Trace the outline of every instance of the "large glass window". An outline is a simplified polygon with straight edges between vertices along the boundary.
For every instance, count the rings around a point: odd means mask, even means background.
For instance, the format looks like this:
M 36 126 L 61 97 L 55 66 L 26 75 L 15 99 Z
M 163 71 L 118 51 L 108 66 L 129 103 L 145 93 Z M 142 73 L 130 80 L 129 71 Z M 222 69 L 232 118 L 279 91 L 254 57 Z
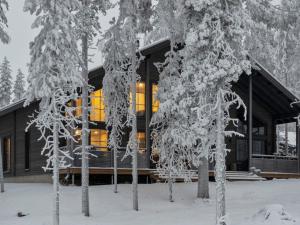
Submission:
M 98 129 L 91 129 L 90 136 L 90 144 L 96 147 L 97 149 L 98 150 L 103 151 L 107 151 L 108 149 L 108 132 L 106 130 Z
M 101 89 L 96 91 L 95 91 L 91 93 L 90 98 L 91 96 L 91 110 L 90 119 L 91 121 L 104 122 L 105 120 L 105 110 L 104 99 L 103 90 Z
M 31 137 L 30 130 L 26 132 L 25 133 L 25 170 L 29 170 L 30 168 L 30 151 L 31 141 Z
M 157 99 L 158 85 L 156 84 L 152 84 L 152 112 L 157 112 L 159 107 L 159 101 Z
M 145 132 L 137 132 L 137 138 L 139 145 L 139 150 L 140 152 L 144 152 L 146 149 L 146 137 Z
M 136 109 L 137 113 L 144 113 L 145 111 L 145 83 L 143 82 L 137 82 L 136 87 Z M 132 95 L 130 91 L 130 102 L 132 105 Z
M 10 171 L 11 165 L 11 141 L 10 137 L 5 137 L 7 138 L 3 138 L 3 142 L 2 145 L 3 149 L 2 153 L 3 155 L 2 154 L 3 166 L 3 171 L 6 172 Z
M 75 107 L 76 105 L 75 116 L 77 117 L 81 117 L 82 115 L 82 98 L 77 98 L 79 99 L 75 100 Z

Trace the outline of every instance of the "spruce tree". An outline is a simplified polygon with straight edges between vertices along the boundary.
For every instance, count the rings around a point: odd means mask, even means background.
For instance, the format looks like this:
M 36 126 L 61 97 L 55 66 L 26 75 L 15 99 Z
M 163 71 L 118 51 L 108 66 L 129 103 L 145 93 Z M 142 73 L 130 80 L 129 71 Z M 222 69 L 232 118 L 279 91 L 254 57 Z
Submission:
M 5 14 L 9 7 L 7 0 L 0 0 L 0 41 L 6 44 L 8 43 L 10 39 L 5 29 L 8 25 L 7 24 L 7 18 Z
M 17 74 L 13 89 L 14 96 L 14 100 L 12 101 L 17 101 L 22 99 L 24 95 L 25 89 L 25 77 L 21 70 L 22 69 L 19 69 Z
M 9 104 L 10 104 L 11 99 L 12 85 L 12 79 L 11 72 L 10 63 L 6 57 L 4 57 L 4 59 L 1 65 L 0 70 L 0 107 L 3 107 Z

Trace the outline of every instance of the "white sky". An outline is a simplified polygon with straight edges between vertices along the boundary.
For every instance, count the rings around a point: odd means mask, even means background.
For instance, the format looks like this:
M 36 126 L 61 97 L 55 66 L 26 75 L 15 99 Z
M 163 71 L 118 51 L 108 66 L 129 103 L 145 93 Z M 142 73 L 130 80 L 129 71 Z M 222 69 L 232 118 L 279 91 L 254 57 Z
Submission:
M 11 63 L 12 74 L 14 78 L 19 68 L 22 70 L 25 75 L 27 75 L 28 71 L 27 65 L 30 59 L 29 56 L 29 44 L 34 38 L 38 31 L 31 29 L 31 24 L 33 23 L 35 16 L 32 16 L 28 13 L 23 12 L 23 7 L 24 1 L 20 0 L 9 0 L 9 10 L 7 14 L 9 27 L 8 32 L 11 38 L 11 42 L 7 45 L 5 45 L 0 42 L 0 64 L 3 60 L 5 55 Z M 93 63 L 90 64 L 90 68 L 102 65 L 102 61 L 101 54 L 96 49 L 91 51 L 94 55 L 93 59 Z M 103 28 L 108 28 L 108 23 L 111 17 L 118 14 L 117 9 L 115 9 L 108 13 L 108 17 L 99 18 Z M 274 4 L 278 4 L 280 0 L 273 0 Z
M 31 15 L 27 12 L 23 12 L 23 8 L 24 0 L 9 0 L 9 10 L 6 15 L 8 19 L 8 32 L 11 38 L 10 44 L 6 45 L 0 42 L 0 62 L 1 64 L 5 55 L 11 63 L 12 75 L 15 78 L 18 69 L 21 69 L 26 76 L 28 72 L 27 64 L 30 62 L 29 49 L 29 43 L 35 39 L 33 38 L 37 35 L 38 31 L 31 29 L 31 25 L 36 17 Z M 91 68 L 101 65 L 102 63 L 101 55 L 97 49 L 89 51 L 92 54 L 94 54 L 93 61 L 90 65 L 90 69 Z M 108 17 L 101 17 L 100 22 L 103 28 L 107 28 L 109 20 L 111 19 L 113 15 L 117 15 L 117 9 L 113 9 L 108 13 Z

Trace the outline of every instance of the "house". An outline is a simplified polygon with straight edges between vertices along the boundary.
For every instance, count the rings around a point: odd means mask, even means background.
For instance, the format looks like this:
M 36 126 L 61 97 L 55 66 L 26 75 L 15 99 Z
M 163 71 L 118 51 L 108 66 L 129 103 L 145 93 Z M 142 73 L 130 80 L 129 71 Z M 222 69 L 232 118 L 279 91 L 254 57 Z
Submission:
M 288 176 L 300 174 L 300 130 L 295 118 L 300 112 L 300 105 L 292 104 L 297 98 L 265 69 L 256 62 L 256 66 L 251 75 L 242 74 L 238 82 L 233 85 L 233 89 L 241 96 L 248 108 L 248 118 L 244 120 L 242 110 L 233 110 L 232 115 L 239 119 L 237 130 L 246 137 L 234 137 L 226 140 L 227 146 L 232 150 L 228 153 L 226 164 L 227 170 L 240 171 L 247 171 L 253 166 L 270 176 L 275 177 L 284 174 Z M 38 141 L 39 133 L 35 128 L 30 128 L 26 133 L 25 129 L 30 116 L 38 106 L 37 102 L 23 108 L 24 101 L 20 101 L 0 109 L 0 139 L 2 144 L 5 175 L 11 179 L 24 181 L 49 179 L 41 168 L 45 163 L 45 159 L 41 154 L 43 143 Z M 169 47 L 169 40 L 163 40 L 144 48 L 140 51 L 145 57 L 137 71 L 141 76 L 141 81 L 137 83 L 137 103 L 138 137 L 140 144 L 138 155 L 139 174 L 147 176 L 149 169 L 155 166 L 150 159 L 151 151 L 151 130 L 149 126 L 152 114 L 157 111 L 159 104 L 154 97 L 158 89 L 157 85 L 159 75 L 154 63 L 164 61 L 164 56 Z M 93 147 L 93 153 L 99 157 L 90 159 L 90 172 L 92 176 L 109 180 L 112 174 L 113 154 L 107 147 L 108 133 L 105 128 L 105 117 L 102 88 L 102 81 L 105 72 L 103 67 L 93 69 L 89 73 L 90 84 L 96 88 L 91 94 L 91 105 L 93 109 L 89 118 L 93 122 L 90 126 L 90 143 Z M 282 124 L 288 124 L 293 127 L 296 139 L 295 149 L 280 150 L 278 139 L 278 126 Z M 120 149 L 118 165 L 120 169 L 119 174 L 130 176 L 131 161 L 129 157 L 122 161 L 128 136 L 128 131 L 123 140 L 124 148 Z M 80 175 L 80 158 L 76 155 L 70 169 L 60 171 L 64 173 L 74 173 Z M 81 130 L 79 129 L 73 132 L 80 143 Z M 81 102 L 79 98 L 74 104 L 81 106 Z M 77 110 L 76 114 L 80 116 L 82 110 Z

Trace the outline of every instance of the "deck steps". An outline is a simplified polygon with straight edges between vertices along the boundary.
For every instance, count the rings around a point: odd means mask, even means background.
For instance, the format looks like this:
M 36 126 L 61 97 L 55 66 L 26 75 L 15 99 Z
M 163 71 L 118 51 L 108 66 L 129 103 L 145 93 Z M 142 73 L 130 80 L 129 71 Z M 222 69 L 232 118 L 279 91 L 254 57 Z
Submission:
M 253 173 L 249 172 L 231 171 L 227 171 L 226 174 L 226 179 L 229 181 L 262 181 L 266 180 L 266 179 Z
M 226 180 L 231 181 L 265 181 L 266 179 L 262 177 L 250 172 L 236 171 L 226 171 Z M 158 171 L 153 171 L 152 174 L 151 178 L 157 182 L 164 182 L 167 180 L 167 176 L 161 176 L 156 172 Z M 194 175 L 191 178 L 191 180 L 195 182 L 196 181 L 198 180 L 197 173 L 197 171 L 193 171 Z M 174 179 L 178 182 L 183 182 L 185 178 L 181 177 L 174 177 Z M 209 171 L 209 176 L 213 177 L 214 175 L 214 171 Z

